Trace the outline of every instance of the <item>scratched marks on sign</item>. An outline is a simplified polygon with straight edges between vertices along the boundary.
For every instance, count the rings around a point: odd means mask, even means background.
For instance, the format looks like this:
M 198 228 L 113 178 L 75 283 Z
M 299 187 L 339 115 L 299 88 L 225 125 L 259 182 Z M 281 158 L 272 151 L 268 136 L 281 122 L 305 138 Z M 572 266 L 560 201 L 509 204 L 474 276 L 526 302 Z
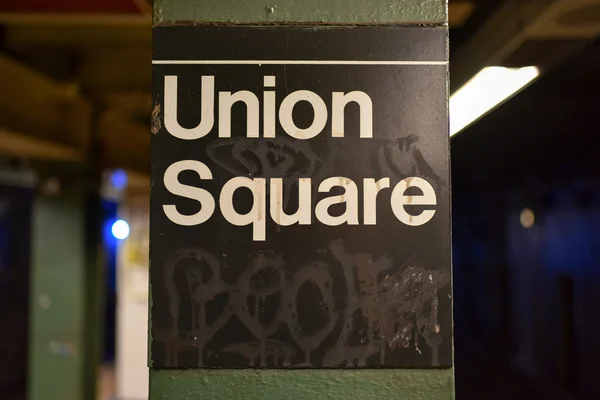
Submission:
M 307 142 L 297 141 L 287 138 L 252 140 L 241 138 L 232 138 L 234 139 L 212 141 L 207 148 L 207 154 L 215 163 L 234 175 L 272 177 L 281 177 L 284 186 L 283 195 L 284 207 L 288 206 L 291 194 L 291 188 L 296 182 L 298 177 L 314 177 L 329 164 L 326 160 L 318 156 Z
M 299 176 L 324 179 L 332 175 L 338 164 L 347 163 L 350 158 L 354 164 L 363 165 L 375 175 L 397 177 L 418 176 L 428 179 L 440 188 L 444 186 L 443 179 L 438 175 L 427 161 L 417 145 L 419 138 L 413 134 L 395 139 L 376 139 L 366 143 L 364 141 L 348 146 L 348 142 L 354 139 L 346 138 L 346 148 L 340 140 L 331 142 L 328 149 L 320 152 L 316 151 L 309 141 L 300 141 L 285 137 L 274 139 L 249 140 L 245 138 L 230 138 L 226 140 L 214 140 L 209 143 L 206 150 L 208 157 L 225 170 L 235 176 L 264 177 L 281 177 L 284 185 L 283 196 L 284 208 L 287 208 L 293 192 L 292 187 L 297 184 Z M 347 154 L 353 149 L 358 149 L 363 154 L 370 154 L 367 160 L 360 160 L 364 157 L 357 153 L 351 157 Z M 313 186 L 312 200 L 317 198 L 317 185 Z M 370 151 L 362 151 L 365 146 L 370 147 Z

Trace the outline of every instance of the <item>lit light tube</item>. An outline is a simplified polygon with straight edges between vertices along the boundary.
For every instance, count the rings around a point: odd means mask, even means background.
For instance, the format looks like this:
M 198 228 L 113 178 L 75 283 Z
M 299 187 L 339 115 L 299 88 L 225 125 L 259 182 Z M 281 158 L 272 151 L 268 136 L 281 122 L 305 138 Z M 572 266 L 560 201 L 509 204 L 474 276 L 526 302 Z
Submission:
M 453 136 L 510 98 L 535 80 L 540 74 L 539 68 L 532 66 L 517 68 L 510 68 L 493 66 L 484 68 L 467 83 L 451 96 L 449 108 L 450 118 L 450 136 Z

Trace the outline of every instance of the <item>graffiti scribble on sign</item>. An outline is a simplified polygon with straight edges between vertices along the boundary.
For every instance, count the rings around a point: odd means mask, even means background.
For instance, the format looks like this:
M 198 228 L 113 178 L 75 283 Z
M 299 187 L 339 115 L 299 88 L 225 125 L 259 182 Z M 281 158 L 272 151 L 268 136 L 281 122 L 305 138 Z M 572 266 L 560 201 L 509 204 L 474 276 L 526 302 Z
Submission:
M 384 256 L 376 259 L 367 254 L 349 253 L 340 239 L 332 242 L 326 252 L 342 265 L 346 283 L 344 306 L 336 309 L 332 291 L 332 279 L 328 264 L 318 259 L 291 273 L 281 255 L 274 252 L 257 252 L 251 259 L 236 283 L 228 284 L 221 277 L 221 269 L 227 268 L 227 262 L 200 248 L 180 249 L 173 254 L 164 271 L 172 321 L 170 330 L 154 329 L 154 338 L 165 345 L 167 365 L 178 365 L 178 355 L 181 350 L 192 349 L 197 353 L 197 366 L 207 365 L 207 358 L 215 356 L 214 351 L 204 355 L 204 348 L 234 316 L 249 330 L 256 340 L 251 342 L 227 344 L 215 353 L 237 353 L 246 359 L 249 366 L 292 365 L 292 357 L 300 348 L 303 355 L 303 362 L 294 366 L 311 366 L 311 353 L 321 345 L 339 323 L 342 327 L 335 339 L 336 345 L 326 349 L 322 366 L 365 366 L 368 358 L 378 353 L 381 364 L 385 362 L 386 353 L 397 348 L 419 347 L 418 336 L 424 337 L 433 354 L 432 364 L 437 365 L 437 347 L 441 341 L 440 326 L 437 320 L 438 290 L 449 282 L 448 274 L 438 271 L 429 271 L 409 261 L 395 273 L 385 274 L 393 269 L 394 260 Z M 298 301 L 299 290 L 308 285 L 317 289 L 320 294 L 318 314 L 325 320 L 318 329 L 307 332 L 299 317 L 304 305 Z M 220 314 L 208 322 L 206 304 L 217 296 L 227 296 L 227 302 Z M 181 302 L 184 297 L 189 303 L 191 329 L 182 336 L 177 322 L 180 318 Z M 357 313 L 367 320 L 366 329 L 361 329 L 359 343 L 350 343 L 356 327 L 352 320 Z M 295 344 L 271 338 L 283 323 L 287 326 Z M 178 268 L 183 269 L 187 280 L 187 294 L 173 280 Z M 276 311 L 270 320 L 264 320 L 267 301 L 276 301 Z M 204 270 L 196 264 L 186 264 L 186 260 L 203 261 Z

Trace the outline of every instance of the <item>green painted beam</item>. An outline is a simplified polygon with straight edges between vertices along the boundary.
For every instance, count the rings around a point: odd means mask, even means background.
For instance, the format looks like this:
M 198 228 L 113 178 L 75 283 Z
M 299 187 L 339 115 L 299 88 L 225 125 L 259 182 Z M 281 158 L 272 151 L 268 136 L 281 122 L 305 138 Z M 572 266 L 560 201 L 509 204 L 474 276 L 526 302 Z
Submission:
M 447 0 L 277 0 L 261 1 L 257 0 L 217 1 L 205 0 L 154 0 L 154 24 L 166 24 L 178 22 L 205 23 L 238 23 L 242 24 L 263 23 L 311 23 L 334 24 L 442 24 L 447 22 Z
M 150 391 L 152 399 L 168 400 L 241 399 L 247 400 L 282 399 L 297 400 L 334 399 L 386 399 L 409 400 L 454 400 L 454 379 L 452 370 L 406 370 L 400 369 L 338 370 L 247 370 L 171 370 L 151 371 Z

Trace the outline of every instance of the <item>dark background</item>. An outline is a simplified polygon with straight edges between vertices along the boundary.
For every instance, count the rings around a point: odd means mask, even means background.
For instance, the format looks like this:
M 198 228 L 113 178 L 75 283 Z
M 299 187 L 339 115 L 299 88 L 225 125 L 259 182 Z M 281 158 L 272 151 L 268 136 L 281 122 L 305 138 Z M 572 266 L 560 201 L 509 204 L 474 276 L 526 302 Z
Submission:
M 598 110 L 600 43 L 596 42 L 491 114 L 452 139 L 453 215 L 453 237 L 457 390 L 458 397 L 487 393 L 485 398 L 504 399 L 508 397 L 552 399 L 567 395 L 580 399 L 595 399 L 599 394 L 594 374 L 600 349 L 595 333 L 600 326 L 598 289 L 600 285 L 600 167 L 597 136 L 600 117 Z M 519 222 L 520 212 L 529 207 L 535 214 L 535 226 L 526 230 Z M 497 389 L 493 395 L 487 391 L 491 384 Z
M 28 189 L 0 185 L 0 390 L 1 398 L 10 400 L 15 399 L 20 399 L 27 381 L 28 335 L 29 281 L 29 241 L 31 218 L 32 193 Z

